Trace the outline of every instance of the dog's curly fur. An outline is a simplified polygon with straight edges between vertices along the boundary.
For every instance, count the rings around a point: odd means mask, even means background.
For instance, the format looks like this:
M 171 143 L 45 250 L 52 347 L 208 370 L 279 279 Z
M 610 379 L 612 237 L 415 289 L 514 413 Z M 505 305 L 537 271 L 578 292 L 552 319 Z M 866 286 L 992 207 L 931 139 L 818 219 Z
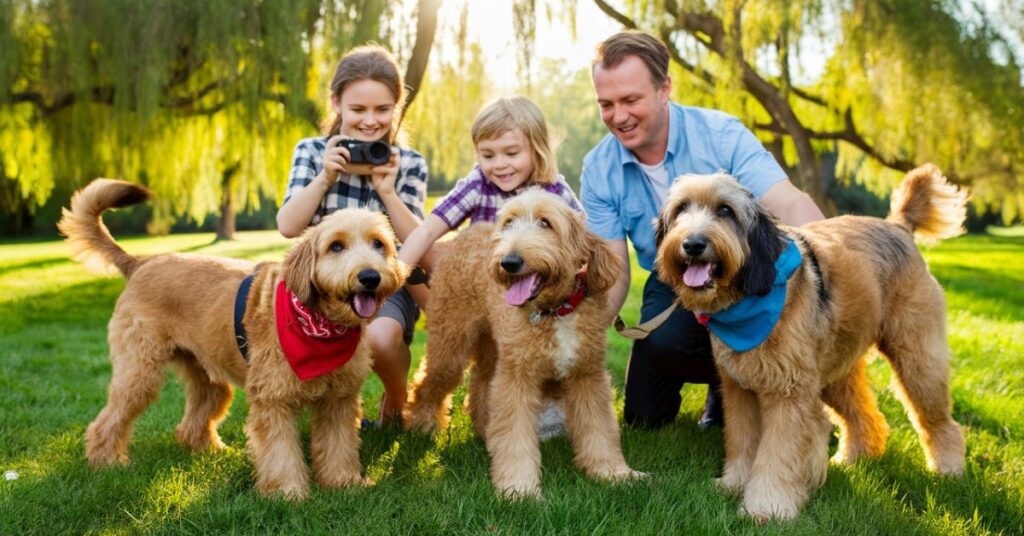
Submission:
M 447 425 L 452 391 L 461 383 L 466 367 L 473 361 L 467 405 L 478 433 L 484 438 L 492 459 L 491 476 L 496 490 L 507 497 L 540 496 L 540 453 L 536 421 L 545 395 L 563 400 L 577 465 L 591 477 L 618 480 L 641 476 L 627 466 L 622 454 L 610 380 L 605 368 L 608 291 L 619 272 L 618 262 L 601 239 L 586 230 L 582 215 L 574 213 L 562 199 L 535 188 L 512 198 L 501 208 L 496 224 L 474 224 L 451 241 L 432 278 L 431 299 L 427 313 L 428 349 L 415 378 L 406 419 L 408 427 L 429 433 Z M 575 311 L 562 317 L 546 316 L 533 323 L 529 318 L 534 312 L 560 306 L 574 290 L 576 273 L 585 267 L 587 294 Z M 505 302 L 506 291 L 514 281 L 536 272 L 542 282 L 531 300 L 517 307 Z M 501 263 L 512 255 L 522 260 L 522 267 L 511 273 Z
M 966 194 L 947 183 L 937 168 L 928 164 L 909 173 L 894 196 L 889 220 L 846 216 L 816 222 L 797 228 L 781 227 L 745 188 L 728 175 L 686 176 L 676 181 L 655 227 L 660 244 L 656 261 L 659 276 L 673 288 L 683 306 L 692 311 L 715 313 L 745 296 L 767 294 L 775 277 L 774 263 L 791 237 L 797 243 L 804 260 L 789 281 L 782 316 L 764 343 L 749 351 L 737 353 L 712 334 L 714 358 L 722 379 L 725 413 L 726 460 L 719 486 L 743 495 L 741 513 L 763 521 L 771 517 L 787 519 L 796 516 L 812 490 L 824 483 L 827 470 L 827 448 L 831 428 L 822 404 L 823 400 L 842 431 L 835 462 L 850 465 L 861 456 L 880 456 L 884 451 L 889 429 L 868 386 L 864 356 L 874 343 L 893 368 L 893 383 L 919 435 L 930 469 L 947 476 L 963 472 L 965 451 L 962 430 L 952 418 L 948 380 L 950 352 L 946 337 L 944 296 L 915 245 L 912 233 L 935 240 L 959 234 L 965 215 Z M 682 276 L 690 263 L 711 263 L 712 277 L 706 284 L 692 289 Z M 684 242 L 706 242 L 704 251 L 684 248 Z
M 311 406 L 313 422 L 311 444 L 314 476 L 322 487 L 336 487 L 363 483 L 359 458 L 360 391 L 371 365 L 371 353 L 364 336 L 351 360 L 331 373 L 306 381 L 299 381 L 285 359 L 275 333 L 274 290 L 282 278 L 302 302 L 341 326 L 354 327 L 365 324 L 350 304 L 355 293 L 371 294 L 379 302 L 402 286 L 407 272 L 397 262 L 393 231 L 384 215 L 360 209 L 340 210 L 305 232 L 282 263 L 254 263 L 246 261 L 175 254 L 140 257 L 129 255 L 115 243 L 100 218 L 105 210 L 141 202 L 152 196 L 142 185 L 100 178 L 73 196 L 70 210 L 65 209 L 59 226 L 78 259 L 94 266 L 114 266 L 128 279 L 107 329 L 112 372 L 107 404 L 86 431 L 86 455 L 93 468 L 128 463 L 127 447 L 135 420 L 158 395 L 169 364 L 178 372 L 185 386 L 186 408 L 175 434 L 180 443 L 193 450 L 224 447 L 215 429 L 226 415 L 233 395 L 232 384 L 245 389 L 250 407 L 246 427 L 248 448 L 255 466 L 257 488 L 265 494 L 279 493 L 297 500 L 309 495 L 309 475 L 303 456 L 297 421 L 303 406 Z M 233 307 L 239 283 L 256 268 L 243 322 L 248 336 L 249 362 L 247 367 L 236 344 L 233 327 Z M 381 276 L 377 288 L 367 288 L 356 275 L 362 270 L 374 270 Z

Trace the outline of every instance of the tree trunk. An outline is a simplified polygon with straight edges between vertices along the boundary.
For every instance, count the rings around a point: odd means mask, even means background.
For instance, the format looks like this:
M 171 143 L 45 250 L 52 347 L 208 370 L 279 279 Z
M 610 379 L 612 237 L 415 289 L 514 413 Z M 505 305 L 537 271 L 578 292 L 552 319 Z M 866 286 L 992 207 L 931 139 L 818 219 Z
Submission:
M 417 29 L 416 38 L 411 57 L 407 66 L 405 77 L 405 82 L 409 89 L 405 107 L 409 108 L 417 95 L 425 74 L 436 32 L 438 13 L 442 0 L 418 0 Z
M 222 196 L 220 208 L 220 215 L 216 229 L 216 240 L 234 240 L 236 231 L 236 210 L 233 195 L 237 173 L 241 164 L 237 162 L 224 170 L 221 183 L 222 189 Z

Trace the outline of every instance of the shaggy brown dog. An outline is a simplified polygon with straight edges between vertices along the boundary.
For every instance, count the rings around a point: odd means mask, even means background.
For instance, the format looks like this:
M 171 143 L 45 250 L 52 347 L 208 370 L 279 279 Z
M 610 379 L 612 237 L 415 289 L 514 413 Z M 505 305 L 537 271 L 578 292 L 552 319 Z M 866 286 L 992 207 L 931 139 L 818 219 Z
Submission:
M 400 288 L 405 277 L 397 262 L 392 229 L 383 215 L 359 209 L 340 210 L 306 232 L 281 263 L 266 263 L 173 254 L 142 258 L 129 255 L 114 242 L 100 218 L 104 210 L 139 203 L 152 195 L 143 187 L 130 183 L 100 178 L 74 196 L 59 225 L 79 261 L 116 267 L 128 280 L 118 300 L 108 330 L 112 374 L 107 405 L 86 430 L 86 456 L 93 467 L 128 463 L 127 447 L 135 420 L 156 398 L 165 378 L 165 366 L 172 365 L 185 384 L 185 415 L 176 429 L 177 440 L 192 450 L 224 447 L 215 429 L 227 413 L 233 395 L 231 384 L 244 387 L 250 406 L 246 429 L 258 489 L 265 494 L 279 492 L 290 498 L 303 498 L 309 495 L 309 479 L 296 422 L 304 405 L 312 407 L 312 460 L 316 480 L 324 488 L 362 483 L 359 448 L 360 391 L 371 365 L 370 349 L 363 338 L 351 359 L 333 371 L 301 382 L 283 355 L 275 327 L 275 289 L 282 279 L 302 303 L 345 329 L 358 329 L 386 296 Z M 248 339 L 248 364 L 244 361 L 234 336 L 233 307 L 240 282 L 256 268 L 243 323 Z
M 727 175 L 687 176 L 676 181 L 655 227 L 660 243 L 656 264 L 661 278 L 672 286 L 686 309 L 712 316 L 747 296 L 766 294 L 772 287 L 777 259 L 792 238 L 803 256 L 784 291 L 785 303 L 777 324 L 761 345 L 738 353 L 712 331 L 712 344 L 724 394 L 726 459 L 719 486 L 743 495 L 741 512 L 763 521 L 773 516 L 785 519 L 796 516 L 811 491 L 825 482 L 830 425 L 821 401 L 828 405 L 842 432 L 835 462 L 849 465 L 862 456 L 882 455 L 889 431 L 868 384 L 864 355 L 874 343 L 892 366 L 894 385 L 919 435 L 930 469 L 947 476 L 963 472 L 965 451 L 962 431 L 951 415 L 944 295 L 914 244 L 912 233 L 934 240 L 957 235 L 965 216 L 965 194 L 946 182 L 937 168 L 928 164 L 909 173 L 893 197 L 889 220 L 845 215 L 796 228 L 780 227 L 748 191 Z
M 628 467 L 622 455 L 609 375 L 605 371 L 606 329 L 610 323 L 607 312 L 607 292 L 618 274 L 618 264 L 601 239 L 585 230 L 584 219 L 557 196 L 535 188 L 510 199 L 499 213 L 497 223 L 472 225 L 452 240 L 432 279 L 431 299 L 427 313 L 428 349 L 415 378 L 406 419 L 408 427 L 428 432 L 446 426 L 451 393 L 460 383 L 472 355 L 473 361 L 468 406 L 477 431 L 484 439 L 492 459 L 491 478 L 497 491 L 508 497 L 540 496 L 540 453 L 536 420 L 545 396 L 560 397 L 564 403 L 576 464 L 590 477 L 617 480 L 641 476 Z M 574 308 L 562 304 L 577 301 Z

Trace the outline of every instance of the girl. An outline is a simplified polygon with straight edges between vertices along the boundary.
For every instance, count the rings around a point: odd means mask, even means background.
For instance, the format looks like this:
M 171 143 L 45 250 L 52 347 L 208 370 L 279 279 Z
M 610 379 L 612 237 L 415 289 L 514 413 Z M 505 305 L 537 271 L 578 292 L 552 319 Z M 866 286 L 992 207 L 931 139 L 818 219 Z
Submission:
M 500 98 L 485 106 L 475 119 L 471 129 L 478 165 L 443 198 L 419 227 L 409 235 L 399 253 L 399 260 L 413 266 L 422 261 L 429 272 L 435 261 L 426 255 L 431 246 L 448 231 L 456 229 L 468 218 L 471 223 L 495 221 L 497 212 L 504 201 L 531 186 L 536 185 L 560 196 L 575 210 L 582 211 L 577 199 L 562 175 L 557 170 L 553 144 L 549 141 L 548 128 L 542 112 L 533 102 L 524 97 Z M 553 401 L 548 401 L 538 419 L 539 436 L 542 441 L 563 434 L 565 418 L 563 407 Z
M 557 172 L 554 148 L 549 140 L 547 124 L 539 107 L 527 98 L 517 97 L 496 99 L 484 107 L 474 121 L 471 130 L 478 165 L 465 177 L 438 203 L 424 222 L 409 235 L 399 254 L 399 259 L 411 266 L 419 263 L 431 246 L 448 231 L 456 229 L 468 218 L 471 223 L 495 221 L 497 212 L 503 202 L 528 187 L 536 185 L 560 196 L 576 211 L 582 210 L 574 194 L 562 175 Z M 426 268 L 432 268 L 432 262 L 427 258 Z
M 404 85 L 397 63 L 387 50 L 377 44 L 354 48 L 340 61 L 331 83 L 331 108 L 337 115 L 324 137 L 302 139 L 296 147 L 284 201 L 277 215 L 278 230 L 286 237 L 297 237 L 307 226 L 316 224 L 326 215 L 345 207 L 363 207 L 384 212 L 388 215 L 399 239 L 404 240 L 422 220 L 427 186 L 427 166 L 424 158 L 414 150 L 393 147 L 389 162 L 372 167 L 349 165 L 351 152 L 339 143 L 345 139 L 394 143 L 396 126 L 404 100 Z M 419 310 L 408 290 L 404 289 L 387 300 L 366 330 L 374 349 L 374 370 L 381 380 L 385 391 L 380 410 L 380 424 L 399 419 L 406 401 L 406 380 L 411 360 L 408 347 Z

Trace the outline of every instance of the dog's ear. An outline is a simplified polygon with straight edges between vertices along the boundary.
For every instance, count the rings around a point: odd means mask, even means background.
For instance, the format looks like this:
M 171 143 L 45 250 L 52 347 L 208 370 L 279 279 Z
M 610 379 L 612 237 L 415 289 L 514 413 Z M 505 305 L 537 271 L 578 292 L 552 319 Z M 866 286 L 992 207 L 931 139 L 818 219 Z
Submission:
M 767 294 L 772 288 L 776 274 L 775 263 L 782 251 L 784 245 L 782 232 L 777 225 L 772 215 L 764 208 L 757 203 L 753 222 L 747 232 L 747 240 L 749 253 L 744 264 L 740 269 L 736 277 L 737 288 L 742 294 L 762 296 Z
M 663 241 L 668 230 L 666 225 L 660 214 L 652 222 L 654 229 L 655 244 L 657 248 L 660 248 L 662 241 Z
M 314 306 L 312 302 L 316 296 L 313 278 L 316 259 L 316 235 L 315 228 L 311 228 L 302 235 L 297 243 L 287 254 L 282 264 L 287 288 L 298 297 L 301 302 L 308 306 Z
M 615 283 L 621 271 L 620 260 L 610 249 L 604 240 L 592 232 L 586 231 L 586 242 L 589 252 L 587 263 L 586 286 L 594 295 L 608 291 Z

